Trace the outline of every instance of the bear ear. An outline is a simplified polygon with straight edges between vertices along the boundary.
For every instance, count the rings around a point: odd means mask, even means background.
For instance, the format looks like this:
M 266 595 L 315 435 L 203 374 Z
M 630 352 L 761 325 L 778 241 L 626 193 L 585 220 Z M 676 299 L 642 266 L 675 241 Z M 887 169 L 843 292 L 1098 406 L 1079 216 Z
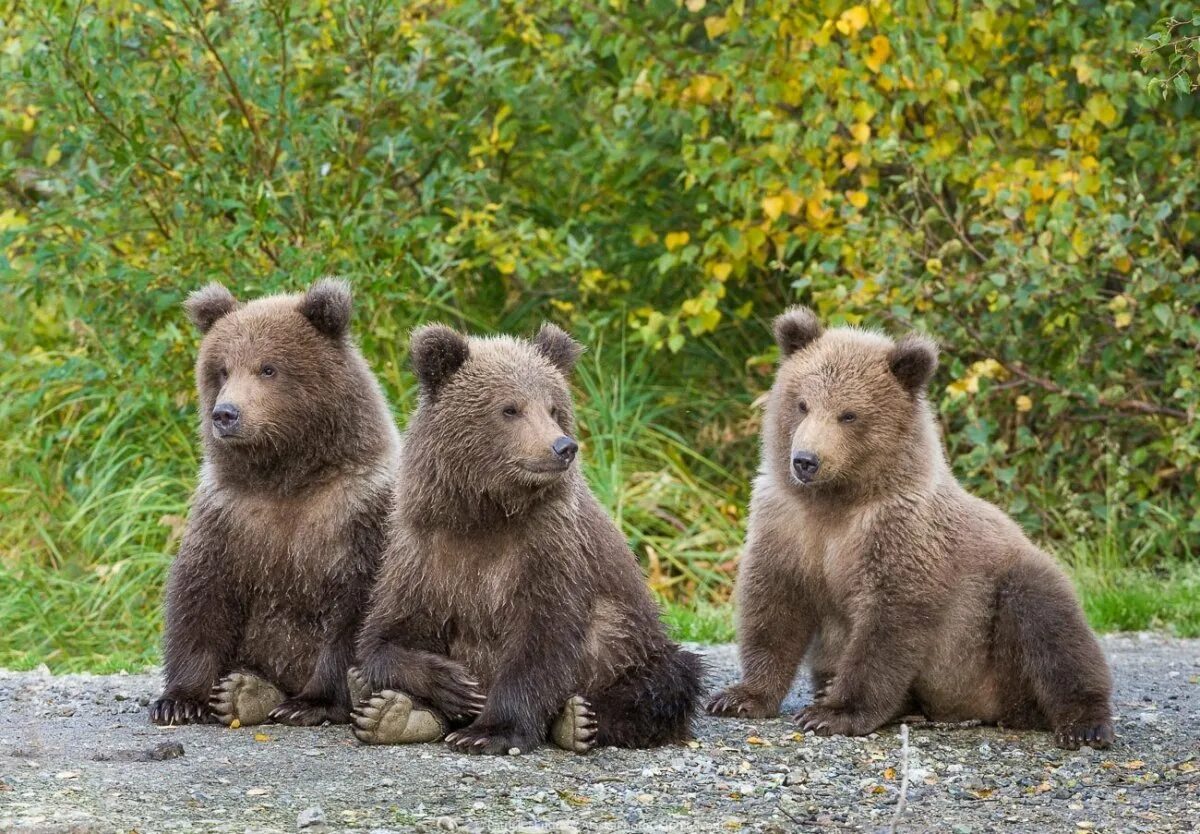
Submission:
M 532 341 L 534 348 L 559 369 L 564 376 L 569 376 L 584 348 L 567 333 L 552 323 L 544 323 Z
M 229 290 L 219 283 L 213 282 L 191 293 L 185 301 L 184 306 L 189 318 L 201 333 L 207 333 L 218 320 L 236 309 L 238 302 Z
M 797 306 L 789 309 L 775 318 L 773 326 L 776 341 L 779 347 L 781 358 L 787 358 L 797 351 L 807 346 L 821 335 L 823 329 L 815 313 L 807 307 Z
M 333 278 L 324 278 L 312 284 L 299 303 L 298 310 L 321 333 L 334 338 L 339 338 L 345 334 L 349 326 L 352 309 L 352 295 L 349 284 L 345 280 Z
M 410 339 L 409 351 L 412 365 L 420 383 L 422 391 L 434 395 L 467 360 L 469 353 L 467 340 L 455 330 L 440 324 L 431 324 L 415 329 Z
M 935 342 L 921 334 L 911 333 L 899 339 L 890 352 L 888 358 L 890 371 L 899 381 L 906 391 L 914 395 L 924 392 L 932 377 L 938 363 L 938 348 Z

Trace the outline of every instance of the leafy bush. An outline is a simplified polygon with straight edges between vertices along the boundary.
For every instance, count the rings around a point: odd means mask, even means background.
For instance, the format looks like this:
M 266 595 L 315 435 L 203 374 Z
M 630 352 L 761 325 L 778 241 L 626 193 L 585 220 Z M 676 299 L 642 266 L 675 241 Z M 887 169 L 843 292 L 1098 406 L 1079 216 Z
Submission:
M 3 360 L 0 569 L 27 593 L 0 621 L 69 653 L 95 622 L 112 619 L 151 635 L 160 578 L 195 467 L 190 366 L 196 342 L 177 307 L 188 290 L 217 277 L 246 295 L 293 287 L 334 271 L 356 283 L 363 342 L 401 414 L 412 403 L 404 336 L 412 324 L 434 317 L 476 330 L 530 330 L 541 317 L 555 318 L 601 349 L 580 385 L 592 476 L 667 597 L 726 597 L 756 452 L 757 398 L 769 383 L 773 354 L 765 322 L 789 302 L 808 302 L 832 322 L 926 329 L 945 347 L 936 392 L 956 473 L 1068 555 L 1080 541 L 1138 541 L 1139 567 L 1195 557 L 1200 537 L 1196 406 L 1200 341 L 1200 139 L 1197 97 L 1152 91 L 1133 51 L 1160 20 L 1192 21 L 1193 9 L 1179 2 L 986 0 L 978 2 L 608 2 L 234 2 L 10 3 L 3 19 L 0 240 Z M 67 580 L 138 589 L 110 593 L 52 639 L 23 612 Z

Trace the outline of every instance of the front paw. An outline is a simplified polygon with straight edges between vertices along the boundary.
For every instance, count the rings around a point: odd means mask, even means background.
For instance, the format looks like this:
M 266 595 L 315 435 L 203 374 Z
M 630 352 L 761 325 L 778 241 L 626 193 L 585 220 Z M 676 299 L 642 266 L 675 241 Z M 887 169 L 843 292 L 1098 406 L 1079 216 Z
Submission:
M 465 753 L 497 755 L 510 753 L 514 750 L 518 753 L 524 753 L 536 746 L 537 741 L 508 727 L 473 724 L 447 736 L 445 740 L 448 746 L 457 751 Z
M 206 703 L 199 699 L 177 697 L 164 695 L 153 702 L 150 708 L 150 719 L 153 724 L 164 726 L 174 726 L 188 724 L 201 724 L 214 723 L 215 719 Z
M 479 682 L 473 678 L 463 665 L 441 657 L 433 666 L 430 677 L 425 687 L 415 688 L 415 693 L 426 701 L 453 723 L 460 723 L 474 718 L 481 713 L 486 703 L 486 697 Z
M 710 714 L 726 717 L 753 719 L 775 717 L 778 713 L 778 704 L 769 701 L 761 695 L 747 690 L 743 684 L 736 684 L 717 693 L 707 702 L 706 709 Z
M 1106 749 L 1111 747 L 1114 737 L 1114 729 L 1111 721 L 1106 718 L 1094 720 L 1085 720 L 1063 724 L 1055 729 L 1055 742 L 1061 749 L 1076 750 L 1083 746 L 1089 746 L 1096 749 Z
M 794 719 L 804 732 L 811 731 L 821 736 L 841 735 L 854 736 L 866 735 L 878 728 L 878 723 L 871 721 L 864 715 L 856 711 L 828 706 L 821 703 L 813 703 L 801 710 Z
M 269 719 L 279 724 L 294 726 L 320 726 L 326 724 L 343 724 L 349 722 L 350 714 L 347 708 L 328 701 L 297 697 L 293 697 L 285 700 L 269 713 Z

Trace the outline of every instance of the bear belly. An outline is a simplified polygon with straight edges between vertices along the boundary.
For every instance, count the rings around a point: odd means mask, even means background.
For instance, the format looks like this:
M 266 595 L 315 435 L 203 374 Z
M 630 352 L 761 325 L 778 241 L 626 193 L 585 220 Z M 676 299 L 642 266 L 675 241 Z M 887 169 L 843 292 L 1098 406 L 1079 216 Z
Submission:
M 268 679 L 290 696 L 298 693 L 307 683 L 315 668 L 323 637 L 319 624 L 310 618 L 299 618 L 292 612 L 263 602 L 252 607 L 245 623 L 235 669 L 255 672 Z

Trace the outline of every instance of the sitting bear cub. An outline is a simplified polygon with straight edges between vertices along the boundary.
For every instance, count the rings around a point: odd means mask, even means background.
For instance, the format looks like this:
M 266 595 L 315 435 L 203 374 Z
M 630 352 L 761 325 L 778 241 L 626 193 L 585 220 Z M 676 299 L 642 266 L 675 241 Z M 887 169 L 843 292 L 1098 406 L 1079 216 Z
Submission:
M 458 751 L 490 754 L 529 750 L 549 738 L 560 747 L 582 753 L 595 745 L 649 747 L 686 738 L 700 687 L 700 662 L 667 638 L 633 554 L 582 478 L 576 460 L 572 404 L 567 379 L 582 348 L 560 329 L 546 324 L 531 342 L 507 337 L 470 338 L 435 324 L 414 332 L 410 355 L 420 383 L 420 403 L 407 429 L 386 554 L 358 644 L 359 669 L 352 671 L 353 684 L 371 693 L 355 708 L 354 732 L 362 742 L 378 744 L 444 740 Z
M 743 680 L 713 697 L 707 709 L 719 715 L 762 717 L 776 714 L 803 657 L 811 659 L 815 700 L 796 717 L 804 729 L 823 734 L 863 735 L 914 709 L 935 721 L 979 720 L 1015 728 L 1050 728 L 1061 747 L 1108 747 L 1113 738 L 1110 671 L 1065 574 L 1001 510 L 963 490 L 950 471 L 924 391 L 938 363 L 935 345 L 913 334 L 896 342 L 874 333 L 844 327 L 824 332 L 812 311 L 796 307 L 774 322 L 782 359 L 765 413 L 761 469 L 754 486 L 747 546 L 737 583 Z
M 251 724 L 267 720 L 304 725 L 348 722 L 352 700 L 346 684 L 355 637 L 384 544 L 384 532 L 400 441 L 379 386 L 348 334 L 352 298 L 345 283 L 324 279 L 300 295 L 271 296 L 240 305 L 228 290 L 215 283 L 193 294 L 185 304 L 190 317 L 204 335 L 196 368 L 204 459 L 183 539 L 168 579 L 164 652 L 166 693 L 151 706 L 151 720 L 158 725 L 210 721 Z

